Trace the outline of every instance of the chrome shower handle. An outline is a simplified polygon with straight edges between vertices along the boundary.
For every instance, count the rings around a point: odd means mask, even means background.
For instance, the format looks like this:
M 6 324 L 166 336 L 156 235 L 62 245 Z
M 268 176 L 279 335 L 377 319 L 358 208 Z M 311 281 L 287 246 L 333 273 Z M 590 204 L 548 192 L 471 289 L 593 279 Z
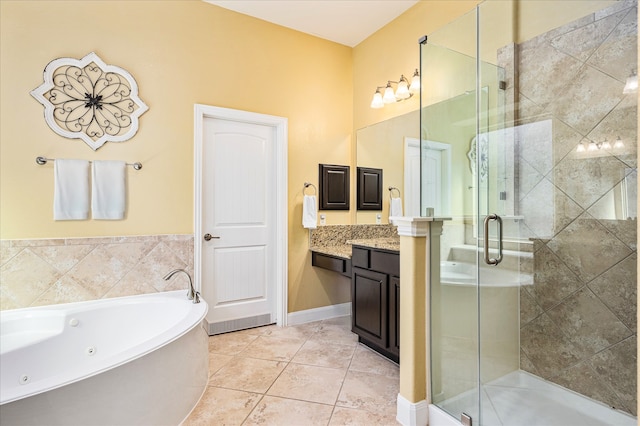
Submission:
M 491 265 L 495 266 L 499 264 L 503 259 L 502 240 L 502 220 L 500 216 L 496 214 L 491 214 L 486 216 L 484 220 L 484 259 L 485 263 Z M 498 258 L 489 258 L 489 221 L 496 220 L 498 227 Z

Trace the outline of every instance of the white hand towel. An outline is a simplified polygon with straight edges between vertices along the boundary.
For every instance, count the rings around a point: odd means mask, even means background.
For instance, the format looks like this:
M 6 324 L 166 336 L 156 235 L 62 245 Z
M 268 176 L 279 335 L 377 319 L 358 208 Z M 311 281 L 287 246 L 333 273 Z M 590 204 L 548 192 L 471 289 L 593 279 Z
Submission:
M 302 222 L 304 228 L 313 229 L 317 229 L 317 207 L 316 196 L 310 195 L 304 195 L 303 205 Z
M 391 217 L 399 217 L 403 216 L 402 202 L 401 198 L 397 197 L 399 198 L 391 198 L 390 204 L 389 215 Z
M 126 170 L 126 163 L 122 161 L 93 161 L 92 168 L 93 172 L 92 177 L 92 219 L 120 220 L 124 218 L 126 192 L 125 188 Z
M 84 220 L 88 218 L 89 204 L 89 162 L 84 160 L 56 159 L 54 165 L 54 220 Z

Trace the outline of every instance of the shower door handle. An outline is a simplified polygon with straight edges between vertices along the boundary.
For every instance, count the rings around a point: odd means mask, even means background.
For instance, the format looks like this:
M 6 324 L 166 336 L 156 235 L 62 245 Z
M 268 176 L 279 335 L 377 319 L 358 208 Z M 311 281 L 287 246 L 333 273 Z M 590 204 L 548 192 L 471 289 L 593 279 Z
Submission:
M 484 259 L 485 263 L 491 265 L 496 266 L 503 260 L 502 245 L 502 220 L 500 216 L 496 214 L 491 214 L 486 216 L 484 220 Z M 498 258 L 489 258 L 489 222 L 493 220 L 497 221 L 498 237 Z

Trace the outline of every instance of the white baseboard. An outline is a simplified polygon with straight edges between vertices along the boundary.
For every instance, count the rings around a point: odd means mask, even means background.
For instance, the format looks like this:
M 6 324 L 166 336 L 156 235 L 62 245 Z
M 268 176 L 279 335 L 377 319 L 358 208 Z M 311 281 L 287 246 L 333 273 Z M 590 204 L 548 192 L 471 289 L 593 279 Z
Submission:
M 412 403 L 402 396 L 403 395 L 398 394 L 397 401 L 397 415 L 396 420 L 404 426 L 424 426 L 428 425 L 429 405 L 426 400 L 422 400 L 416 403 Z
M 351 302 L 344 303 L 333 305 L 290 313 L 287 316 L 287 325 L 294 325 L 323 320 L 342 316 L 351 315 Z

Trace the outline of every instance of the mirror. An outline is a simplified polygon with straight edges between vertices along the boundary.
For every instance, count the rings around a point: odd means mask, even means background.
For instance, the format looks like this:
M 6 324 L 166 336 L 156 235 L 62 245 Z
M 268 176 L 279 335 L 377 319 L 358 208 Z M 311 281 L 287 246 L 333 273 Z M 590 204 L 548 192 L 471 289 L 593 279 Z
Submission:
M 382 196 L 382 211 L 356 211 L 356 224 L 364 224 L 389 223 L 390 187 L 397 188 L 400 192 L 400 196 L 406 206 L 407 200 L 404 184 L 405 177 L 404 158 L 406 144 L 409 144 L 411 139 L 417 142 L 417 153 L 414 162 L 417 161 L 417 177 L 415 181 L 419 181 L 419 111 L 417 110 L 358 130 L 356 134 L 356 162 L 358 167 L 383 169 Z M 398 196 L 398 192 L 394 190 L 394 197 Z
M 423 124 L 425 131 L 422 150 L 420 146 L 420 116 L 418 110 L 357 130 L 356 161 L 358 167 L 383 168 L 383 211 L 357 211 L 356 224 L 389 223 L 390 187 L 399 188 L 402 200 L 404 216 L 425 216 L 432 211 L 434 216 L 463 216 L 472 214 L 474 202 L 473 179 L 474 168 L 470 165 L 476 159 L 469 155 L 475 152 L 475 121 L 466 120 L 475 110 L 475 92 L 469 91 L 462 94 L 422 108 L 428 121 Z M 420 151 L 423 155 L 422 162 L 426 165 L 422 193 L 418 183 L 420 179 Z M 444 130 L 443 121 L 453 119 L 455 123 L 454 130 Z M 487 88 L 483 88 L 483 102 L 488 102 Z M 420 206 L 421 196 L 424 206 Z M 394 197 L 398 196 L 394 189 Z

